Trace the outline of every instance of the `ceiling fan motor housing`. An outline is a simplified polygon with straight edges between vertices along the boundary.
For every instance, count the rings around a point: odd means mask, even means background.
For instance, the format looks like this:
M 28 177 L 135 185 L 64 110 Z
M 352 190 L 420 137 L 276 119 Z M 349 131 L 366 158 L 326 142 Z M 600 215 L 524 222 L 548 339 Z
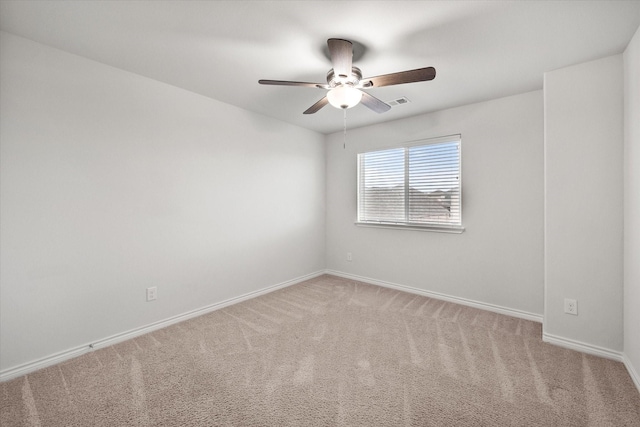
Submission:
M 357 67 L 353 66 L 352 68 L 351 75 L 346 78 L 340 76 L 336 76 L 334 69 L 329 70 L 327 74 L 327 81 L 328 85 L 332 88 L 342 85 L 346 85 L 357 86 L 362 78 L 361 70 Z

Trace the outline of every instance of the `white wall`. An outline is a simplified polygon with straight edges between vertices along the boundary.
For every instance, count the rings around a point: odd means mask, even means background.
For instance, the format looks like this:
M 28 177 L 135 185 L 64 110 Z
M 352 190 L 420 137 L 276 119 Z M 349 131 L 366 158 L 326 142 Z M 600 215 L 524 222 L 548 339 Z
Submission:
M 545 73 L 544 84 L 545 137 L 545 307 L 544 330 L 545 336 L 582 343 L 597 348 L 619 352 L 623 347 L 623 284 L 622 280 L 623 242 L 623 79 L 622 54 Z M 566 315 L 563 308 L 564 297 L 578 300 L 578 316 Z
M 0 371 L 220 301 L 325 269 L 381 280 L 533 314 L 545 314 L 545 334 L 621 351 L 623 342 L 622 287 L 624 271 L 624 353 L 637 372 L 640 365 L 640 267 L 639 203 L 640 131 L 639 110 L 640 38 L 637 32 L 622 60 L 621 55 L 546 73 L 544 95 L 538 91 L 348 131 L 346 150 L 342 146 L 342 133 L 324 136 L 224 104 L 198 95 L 1 32 L 0 61 L 0 191 Z M 463 235 L 357 227 L 354 223 L 356 211 L 356 153 L 367 149 L 454 133 L 463 133 Z M 580 315 L 574 318 L 561 312 L 564 297 L 578 298 Z M 146 304 L 143 290 L 149 286 L 159 286 L 159 301 Z M 546 299 L 544 295 L 544 214 L 546 218 Z M 624 185 L 624 270 L 622 225 L 623 181 Z M 624 129 L 622 124 L 623 70 L 624 74 Z M 353 263 L 345 261 L 347 251 L 354 253 Z M 327 210 L 325 235 L 325 176 Z
M 0 367 L 1 371 L 131 329 L 324 269 L 325 136 L 260 116 L 199 95 L 34 43 L 7 33 L 1 33 L 1 183 Z M 145 303 L 145 287 L 158 286 L 158 301 Z
M 540 315 L 543 311 L 543 113 L 542 90 L 357 129 L 348 130 L 345 150 L 342 132 L 327 136 L 327 268 L 341 273 L 369 278 Z M 464 234 L 455 234 L 360 227 L 353 225 L 356 218 L 356 157 L 358 152 L 413 140 L 462 133 L 462 181 Z M 346 262 L 346 252 L 353 252 L 353 262 Z
M 624 352 L 627 358 L 627 364 L 633 365 L 636 383 L 640 390 L 640 28 L 624 53 L 624 103 L 625 111 L 624 134 L 624 245 Z

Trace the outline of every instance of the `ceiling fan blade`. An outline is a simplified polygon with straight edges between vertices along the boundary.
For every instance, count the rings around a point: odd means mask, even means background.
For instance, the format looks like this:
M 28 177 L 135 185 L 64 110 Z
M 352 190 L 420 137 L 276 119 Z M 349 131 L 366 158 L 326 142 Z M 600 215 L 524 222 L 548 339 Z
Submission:
M 366 92 L 362 91 L 363 93 L 361 103 L 370 109 L 377 113 L 383 113 L 391 109 L 391 106 L 382 101 Z
M 351 76 L 352 70 L 353 47 L 351 42 L 346 40 L 332 38 L 327 41 L 334 72 L 336 76 L 346 79 Z
M 363 87 L 378 87 L 425 81 L 433 80 L 436 75 L 436 70 L 432 66 L 418 69 L 411 70 L 362 79 L 364 83 Z
M 268 85 L 294 86 L 307 87 L 319 88 L 328 89 L 328 85 L 319 83 L 302 82 L 292 81 L 268 80 L 261 79 L 263 80 L 259 80 L 259 84 Z
M 303 114 L 314 114 L 326 105 L 328 104 L 328 98 L 325 96 L 306 110 Z

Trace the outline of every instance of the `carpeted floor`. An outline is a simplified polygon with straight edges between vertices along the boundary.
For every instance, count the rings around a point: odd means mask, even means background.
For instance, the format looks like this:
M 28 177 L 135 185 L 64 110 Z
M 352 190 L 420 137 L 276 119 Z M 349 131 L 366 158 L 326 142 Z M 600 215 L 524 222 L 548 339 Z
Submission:
M 1 384 L 1 427 L 20 426 L 562 426 L 640 426 L 640 395 L 622 364 L 542 343 L 540 324 L 402 292 L 330 276 L 323 276 L 211 313 Z

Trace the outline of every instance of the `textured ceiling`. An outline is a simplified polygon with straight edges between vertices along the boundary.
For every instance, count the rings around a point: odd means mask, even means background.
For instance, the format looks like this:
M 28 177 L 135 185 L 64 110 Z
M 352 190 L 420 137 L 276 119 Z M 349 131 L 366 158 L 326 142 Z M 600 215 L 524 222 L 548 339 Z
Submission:
M 395 106 L 388 113 L 377 114 L 360 105 L 348 110 L 348 124 L 352 128 L 475 102 L 541 89 L 543 72 L 622 52 L 640 24 L 640 1 L 321 1 L 2 1 L 0 5 L 0 29 L 11 33 L 287 122 L 324 133 L 339 131 L 343 123 L 342 111 L 328 106 L 313 115 L 302 115 L 303 111 L 325 95 L 321 89 L 257 85 L 259 79 L 297 80 L 323 83 L 331 66 L 326 53 L 326 40 L 332 36 L 356 41 L 355 62 L 366 77 L 428 66 L 437 68 L 437 77 L 434 81 L 371 89 L 372 94 L 385 101 L 407 96 L 411 103 Z

